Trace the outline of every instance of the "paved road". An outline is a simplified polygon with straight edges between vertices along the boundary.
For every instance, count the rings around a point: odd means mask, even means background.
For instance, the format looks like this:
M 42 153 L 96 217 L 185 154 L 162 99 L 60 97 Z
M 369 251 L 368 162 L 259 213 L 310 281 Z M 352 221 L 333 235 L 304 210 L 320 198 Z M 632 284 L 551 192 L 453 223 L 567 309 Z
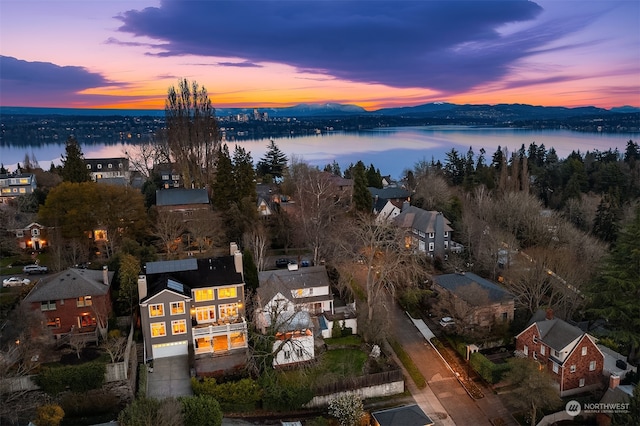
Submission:
M 432 408 L 430 413 L 420 404 L 430 417 L 438 424 L 445 425 L 454 423 L 459 426 L 474 425 L 482 425 L 491 426 L 491 421 L 500 418 L 508 425 L 515 425 L 507 410 L 497 396 L 488 389 L 483 389 L 485 397 L 479 400 L 472 399 L 458 381 L 453 373 L 406 314 L 396 305 L 392 311 L 393 329 L 393 336 L 404 348 L 428 382 L 428 387 L 423 390 L 417 389 L 409 377 L 407 381 L 409 389 L 418 403 L 421 398 L 431 402 Z M 448 418 L 442 419 L 444 413 L 437 411 L 439 405 L 446 413 Z M 433 401 L 432 395 L 436 396 L 437 401 Z

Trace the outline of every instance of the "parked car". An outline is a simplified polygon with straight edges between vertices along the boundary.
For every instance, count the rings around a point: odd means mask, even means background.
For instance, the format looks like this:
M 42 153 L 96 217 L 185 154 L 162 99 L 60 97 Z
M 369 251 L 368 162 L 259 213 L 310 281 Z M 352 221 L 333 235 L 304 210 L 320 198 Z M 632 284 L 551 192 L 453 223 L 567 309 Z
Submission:
M 303 260 L 300 262 L 300 266 L 303 267 L 308 267 L 312 266 L 312 262 L 308 260 Z
M 439 323 L 442 327 L 446 327 L 451 326 L 455 324 L 455 321 L 450 317 L 442 317 Z
M 291 263 L 293 263 L 294 262 L 290 260 L 285 258 L 281 258 L 276 260 L 276 264 L 275 262 L 277 268 L 285 268 Z
M 33 265 L 28 265 L 23 268 L 23 273 L 30 275 L 33 274 L 44 274 L 48 273 L 48 267 L 35 264 L 31 264 Z
M 11 278 L 4 279 L 3 282 L 3 287 L 11 287 L 28 285 L 32 282 L 29 279 L 25 278 L 13 277 L 9 277 Z

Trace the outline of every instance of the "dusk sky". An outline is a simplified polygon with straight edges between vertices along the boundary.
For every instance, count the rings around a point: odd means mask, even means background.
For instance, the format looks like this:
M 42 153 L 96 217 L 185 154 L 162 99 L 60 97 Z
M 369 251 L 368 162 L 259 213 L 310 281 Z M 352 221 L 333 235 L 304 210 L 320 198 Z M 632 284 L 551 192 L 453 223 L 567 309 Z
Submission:
M 514 103 L 574 107 L 591 105 L 606 108 L 627 105 L 640 107 L 640 0 L 445 1 L 331 0 L 190 1 L 184 0 L 0 0 L 0 106 L 26 106 L 96 108 L 163 109 L 168 88 L 184 77 L 206 87 L 214 107 L 271 107 L 330 102 L 359 105 L 369 110 L 439 101 L 480 104 Z

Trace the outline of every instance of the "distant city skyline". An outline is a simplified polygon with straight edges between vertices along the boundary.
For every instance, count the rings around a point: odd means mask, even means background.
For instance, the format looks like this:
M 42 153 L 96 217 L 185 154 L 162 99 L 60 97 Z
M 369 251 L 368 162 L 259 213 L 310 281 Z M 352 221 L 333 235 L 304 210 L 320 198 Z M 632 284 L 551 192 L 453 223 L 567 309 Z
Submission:
M 141 109 L 163 109 L 168 88 L 184 78 L 206 87 L 215 108 L 254 108 L 282 107 L 305 103 L 355 104 L 369 110 L 441 101 L 459 104 L 527 103 L 531 105 L 610 108 L 625 105 L 640 106 L 640 4 L 637 0 L 590 1 L 557 0 L 455 1 L 389 1 L 385 0 L 327 1 L 240 0 L 234 1 L 135 0 L 102 2 L 63 0 L 0 0 L 0 106 Z

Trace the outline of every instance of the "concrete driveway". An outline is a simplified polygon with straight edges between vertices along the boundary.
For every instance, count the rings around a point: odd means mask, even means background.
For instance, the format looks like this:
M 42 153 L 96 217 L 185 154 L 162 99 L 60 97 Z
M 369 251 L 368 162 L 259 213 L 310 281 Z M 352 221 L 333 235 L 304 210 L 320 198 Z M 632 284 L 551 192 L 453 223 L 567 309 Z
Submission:
M 155 359 L 153 363 L 153 372 L 148 372 L 147 387 L 147 396 L 151 398 L 160 399 L 171 397 L 188 396 L 193 395 L 190 380 L 190 370 L 187 355 Z

